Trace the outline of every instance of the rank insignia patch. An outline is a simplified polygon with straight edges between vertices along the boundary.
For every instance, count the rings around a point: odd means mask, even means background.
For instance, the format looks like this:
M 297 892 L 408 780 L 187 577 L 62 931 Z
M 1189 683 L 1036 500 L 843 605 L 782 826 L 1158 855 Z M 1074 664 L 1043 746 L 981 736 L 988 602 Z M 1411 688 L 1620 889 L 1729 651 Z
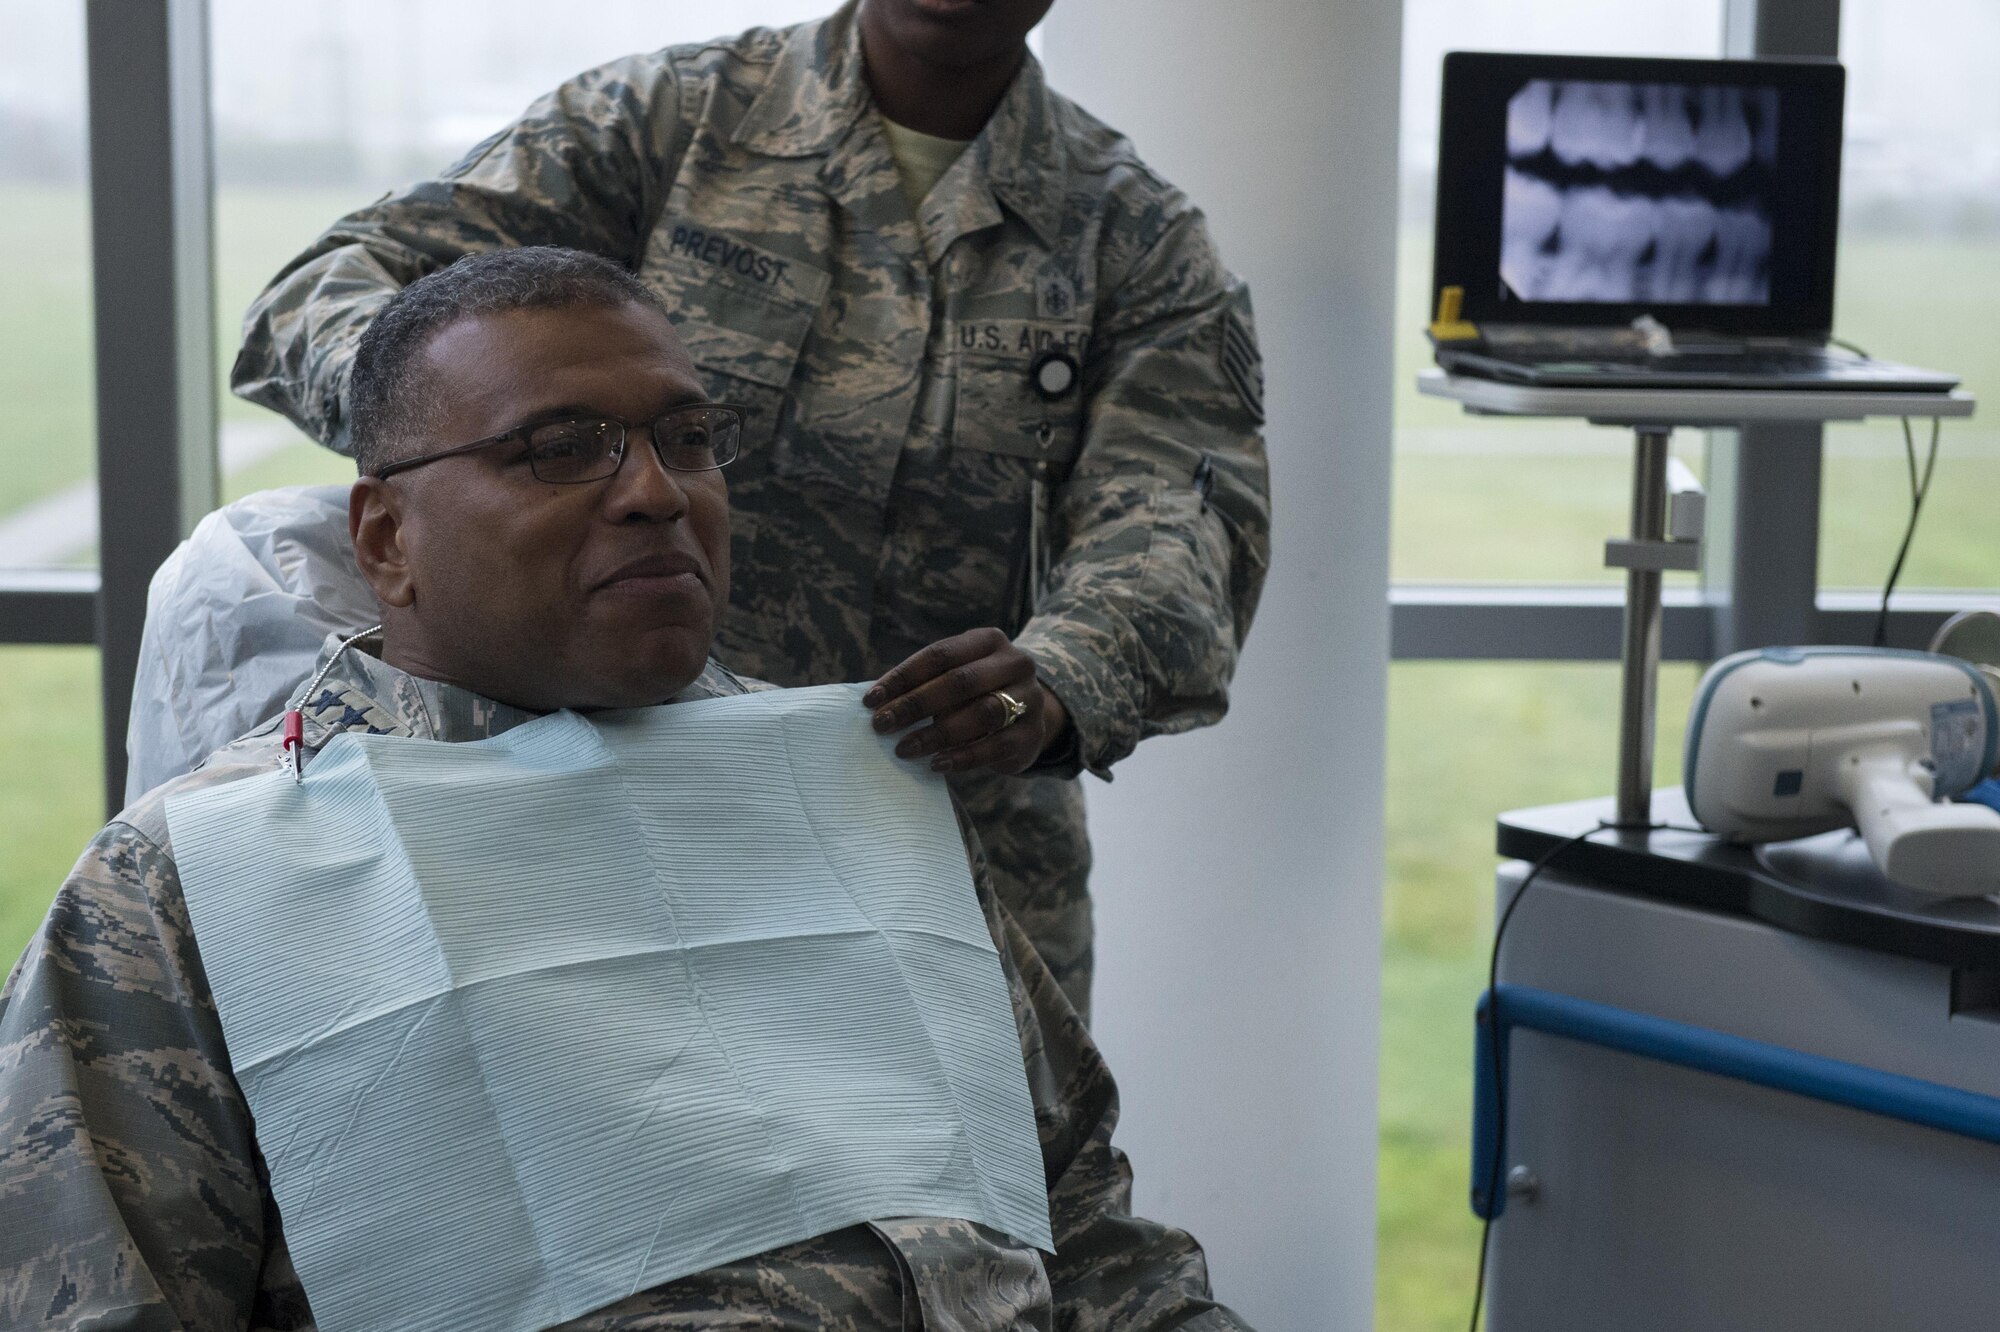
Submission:
M 1076 304 L 1074 288 L 1067 278 L 1056 273 L 1043 278 L 1038 285 L 1038 309 L 1040 317 L 1045 320 L 1066 320 L 1074 311 Z
M 1242 318 L 1233 310 L 1225 314 L 1220 347 L 1220 366 L 1224 376 L 1236 390 L 1247 409 L 1257 423 L 1262 424 L 1265 419 L 1263 396 L 1264 382 L 1261 357 L 1254 339 Z

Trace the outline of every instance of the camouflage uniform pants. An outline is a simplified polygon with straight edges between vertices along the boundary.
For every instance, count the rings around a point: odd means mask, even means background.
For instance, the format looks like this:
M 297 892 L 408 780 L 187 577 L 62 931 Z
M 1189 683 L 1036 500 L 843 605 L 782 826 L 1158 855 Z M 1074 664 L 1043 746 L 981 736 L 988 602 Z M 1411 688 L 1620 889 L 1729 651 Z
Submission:
M 1087 885 L 1092 859 L 1087 833 L 1083 794 L 1078 780 L 1047 777 L 1008 777 L 976 772 L 954 775 L 950 782 L 974 825 L 987 856 L 995 894 L 1027 934 L 1080 1016 L 1088 1022 L 1093 962 L 1093 923 Z

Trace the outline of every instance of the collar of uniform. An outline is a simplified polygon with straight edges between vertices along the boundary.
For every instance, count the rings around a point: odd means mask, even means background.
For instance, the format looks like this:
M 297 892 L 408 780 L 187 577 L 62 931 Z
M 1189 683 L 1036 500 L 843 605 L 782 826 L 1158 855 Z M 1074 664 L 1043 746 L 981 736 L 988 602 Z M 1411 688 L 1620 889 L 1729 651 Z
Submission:
M 450 742 L 477 740 L 504 733 L 543 714 L 495 701 L 458 686 L 413 675 L 382 661 L 380 634 L 359 640 L 333 663 L 311 698 L 294 698 L 305 719 L 307 745 L 316 750 L 335 734 L 350 731 L 407 736 Z M 673 702 L 750 692 L 754 687 L 711 658 L 695 681 L 674 696 Z M 321 666 L 337 648 L 342 636 L 330 635 L 318 659 Z
M 486 698 L 457 686 L 413 675 L 381 660 L 382 636 L 375 633 L 357 641 L 334 660 L 313 695 L 295 700 L 305 720 L 307 745 L 317 749 L 335 734 L 349 731 L 406 736 L 452 742 L 480 739 L 500 734 L 541 714 Z M 318 664 L 323 666 L 339 646 L 342 636 L 335 634 L 324 643 Z
M 1031 226 L 1044 246 L 1053 247 L 1058 239 L 1067 190 L 1067 150 L 1055 122 L 1055 107 L 1039 60 L 1029 51 L 1018 74 L 990 118 L 975 147 L 996 197 Z
M 852 0 L 826 19 L 798 26 L 788 37 L 769 79 L 740 122 L 733 140 L 746 148 L 773 157 L 802 157 L 831 151 L 873 100 L 867 87 L 856 14 L 859 0 Z M 1053 245 L 1058 235 L 1066 188 L 1067 152 L 1055 125 L 1055 110 L 1040 62 L 1028 51 L 1021 68 L 972 149 L 997 198 L 1029 224 L 1044 245 Z
M 795 27 L 785 42 L 770 75 L 738 125 L 733 141 L 752 151 L 775 157 L 803 157 L 825 152 L 839 140 L 869 102 L 855 14 L 859 0 L 852 0 L 831 16 Z

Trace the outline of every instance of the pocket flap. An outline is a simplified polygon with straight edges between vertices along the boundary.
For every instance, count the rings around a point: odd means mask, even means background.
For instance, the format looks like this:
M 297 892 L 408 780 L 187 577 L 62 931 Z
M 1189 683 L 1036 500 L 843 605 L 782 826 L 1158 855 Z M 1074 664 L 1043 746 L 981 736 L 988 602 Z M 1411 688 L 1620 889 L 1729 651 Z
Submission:
M 1066 465 L 1073 460 L 1079 446 L 1080 392 L 1073 390 L 1063 398 L 1045 402 L 1031 389 L 1028 362 L 961 355 L 957 361 L 952 446 Z
M 696 301 L 679 304 L 678 330 L 697 366 L 781 390 L 788 386 L 802 345 L 817 312 L 815 306 L 782 306 L 719 281 Z
M 801 347 L 831 282 L 828 273 L 816 267 L 777 255 L 723 233 L 677 223 L 656 233 L 644 278 L 662 294 L 694 361 L 703 368 L 778 389 L 787 388 Z

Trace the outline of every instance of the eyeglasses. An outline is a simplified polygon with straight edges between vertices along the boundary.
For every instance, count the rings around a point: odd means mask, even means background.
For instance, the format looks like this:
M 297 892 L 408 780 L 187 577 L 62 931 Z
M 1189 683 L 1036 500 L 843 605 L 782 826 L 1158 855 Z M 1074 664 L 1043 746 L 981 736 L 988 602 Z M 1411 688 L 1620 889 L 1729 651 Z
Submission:
M 516 427 L 502 434 L 441 451 L 388 463 L 373 473 L 379 479 L 429 463 L 516 440 L 525 444 L 523 457 L 535 479 L 550 484 L 579 484 L 612 477 L 623 463 L 629 434 L 635 429 L 647 429 L 661 464 L 672 471 L 696 472 L 720 469 L 737 457 L 743 428 L 743 409 L 730 403 L 706 403 L 675 408 L 639 427 L 615 418 L 572 418 Z

